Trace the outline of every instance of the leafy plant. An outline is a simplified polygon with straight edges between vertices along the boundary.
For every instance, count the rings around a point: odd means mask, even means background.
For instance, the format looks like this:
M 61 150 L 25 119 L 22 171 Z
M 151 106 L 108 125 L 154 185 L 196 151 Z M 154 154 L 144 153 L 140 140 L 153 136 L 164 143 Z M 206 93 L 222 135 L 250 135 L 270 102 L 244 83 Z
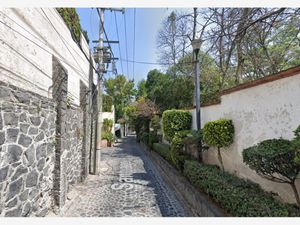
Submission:
M 294 148 L 292 142 L 288 140 L 282 139 L 270 139 L 261 142 L 255 146 L 244 149 L 243 154 L 243 160 L 249 167 L 257 172 L 261 176 L 272 181 L 280 183 L 285 183 L 290 184 L 292 188 L 298 205 L 300 205 L 300 201 L 299 194 L 296 187 L 295 182 L 298 175 L 300 171 L 300 166 L 294 162 L 295 154 Z
M 180 131 L 176 132 L 172 140 L 171 145 L 171 150 L 170 155 L 172 162 L 172 163 L 175 167 L 177 169 L 181 171 L 183 170 L 184 161 L 189 158 L 188 156 L 184 154 L 183 149 L 184 145 L 183 141 L 186 136 L 192 132 L 189 130 L 182 130 L 184 131 Z
M 105 95 L 104 93 L 103 98 L 103 112 L 111 112 L 112 110 L 113 101 L 112 97 L 108 96 L 110 95 Z
M 171 161 L 170 152 L 170 146 L 166 144 L 158 143 L 154 143 L 153 146 L 154 151 L 155 151 L 165 159 L 170 162 Z
M 103 120 L 103 131 L 107 133 L 111 133 L 113 124 L 113 120 L 111 119 L 107 119 L 107 118 Z
M 189 130 L 191 127 L 192 120 L 192 116 L 189 112 L 182 110 L 167 110 L 163 112 L 162 120 L 163 126 L 163 130 L 166 140 L 170 141 L 171 142 L 176 132 L 183 130 Z
M 112 143 L 114 140 L 114 135 L 112 133 L 108 132 L 104 132 L 103 134 L 102 132 L 102 139 L 106 140 L 110 143 Z
M 89 38 L 88 40 L 87 32 L 81 28 L 79 16 L 78 15 L 75 8 L 57 8 L 57 10 L 60 15 L 69 29 L 71 33 L 73 33 L 75 40 L 78 43 L 80 43 L 80 32 L 81 34 L 81 31 L 89 44 Z
M 158 142 L 158 138 L 157 133 L 153 132 L 150 132 L 149 135 L 149 139 L 147 144 L 149 145 L 150 149 L 153 149 L 153 144 Z
M 221 148 L 230 146 L 233 142 L 234 132 L 234 127 L 232 121 L 232 120 L 223 119 L 219 119 L 219 120 L 212 121 L 205 124 L 203 130 L 203 141 L 210 146 L 217 147 L 218 153 L 218 159 L 220 163 L 222 170 L 224 170 L 224 167 L 221 152 L 220 150 Z
M 224 209 L 233 216 L 237 216 L 241 217 L 246 216 L 255 217 L 276 216 L 300 216 L 300 212 L 298 207 L 294 205 L 282 203 L 273 198 L 272 194 L 264 191 L 258 185 L 246 180 L 244 180 L 219 169 L 217 166 L 207 165 L 197 162 L 198 161 L 186 160 L 184 166 L 184 174 L 194 186 L 199 188 L 210 196 Z
M 295 155 L 294 162 L 300 165 L 300 124 L 294 132 L 295 136 L 295 137 L 292 142 L 293 143 L 293 147 L 295 151 Z
M 149 133 L 148 132 L 144 132 L 140 135 L 141 137 L 141 139 L 144 144 L 148 145 L 149 137 Z
M 160 124 L 160 119 L 158 115 L 154 115 L 151 119 L 150 123 L 152 128 L 153 128 L 153 129 L 156 134 L 161 127 Z

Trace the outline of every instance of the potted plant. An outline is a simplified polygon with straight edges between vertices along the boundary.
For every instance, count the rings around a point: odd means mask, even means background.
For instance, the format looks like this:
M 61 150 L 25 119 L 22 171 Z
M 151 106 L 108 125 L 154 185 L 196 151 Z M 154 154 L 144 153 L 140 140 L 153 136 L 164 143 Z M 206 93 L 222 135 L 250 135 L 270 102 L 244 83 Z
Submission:
M 107 147 L 111 147 L 114 140 L 114 135 L 111 133 L 106 132 L 102 134 L 102 139 L 107 140 Z

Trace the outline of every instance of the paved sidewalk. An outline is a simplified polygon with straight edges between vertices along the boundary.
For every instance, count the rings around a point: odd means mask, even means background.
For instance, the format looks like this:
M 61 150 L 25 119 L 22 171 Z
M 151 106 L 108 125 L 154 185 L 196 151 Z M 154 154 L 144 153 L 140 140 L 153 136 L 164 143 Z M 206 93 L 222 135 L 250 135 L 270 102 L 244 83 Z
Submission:
M 63 216 L 88 216 L 99 217 L 103 216 L 112 217 L 132 216 L 136 217 L 141 216 L 185 216 L 186 214 L 181 204 L 176 197 L 170 187 L 166 184 L 161 176 L 148 157 L 136 142 L 134 136 L 130 136 L 123 139 L 123 143 L 121 143 L 116 147 L 103 149 L 101 156 L 101 173 L 98 177 L 90 175 L 84 183 L 73 187 L 71 194 L 73 196 L 71 202 L 67 204 L 63 212 Z

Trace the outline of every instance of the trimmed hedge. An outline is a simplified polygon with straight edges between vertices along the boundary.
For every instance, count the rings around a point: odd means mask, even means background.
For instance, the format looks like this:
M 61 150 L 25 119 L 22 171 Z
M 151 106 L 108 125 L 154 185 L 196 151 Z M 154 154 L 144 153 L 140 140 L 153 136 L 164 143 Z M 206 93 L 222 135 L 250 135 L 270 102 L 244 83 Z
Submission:
M 220 120 L 211 121 L 205 124 L 203 130 L 203 141 L 210 146 L 215 147 L 217 147 L 218 155 L 218 159 L 222 169 L 223 171 L 224 169 L 223 161 L 221 153 L 220 148 L 227 147 L 233 143 L 234 131 L 234 127 L 232 121 L 233 120 L 222 119 L 218 119 Z
M 232 144 L 233 143 L 234 131 L 234 127 L 232 121 L 233 120 L 221 119 L 217 120 L 208 122 L 204 125 L 203 132 L 203 138 L 204 142 L 210 146 L 219 147 L 219 148 L 226 147 Z
M 186 138 L 188 134 L 192 134 L 190 130 L 182 130 L 184 131 L 180 131 L 176 132 L 172 140 L 171 146 L 171 150 L 170 155 L 172 163 L 175 167 L 177 169 L 180 171 L 183 171 L 184 161 L 187 159 L 189 159 L 189 156 L 188 156 L 183 153 L 184 142 L 184 138 Z
M 294 205 L 279 202 L 279 201 L 273 198 L 271 194 L 264 191 L 256 184 L 242 179 L 221 170 L 216 166 L 202 164 L 196 161 L 186 160 L 184 166 L 184 175 L 189 179 L 192 184 L 201 189 L 214 199 L 220 206 L 233 216 L 262 216 L 260 217 L 269 216 L 300 216 L 300 212 L 298 207 Z
M 261 142 L 254 146 L 244 149 L 242 154 L 243 156 L 243 160 L 250 168 L 254 170 L 259 174 L 268 179 L 276 181 L 285 182 L 289 183 L 295 180 L 300 171 L 300 165 L 294 163 L 295 152 L 291 141 L 283 139 L 269 139 Z M 279 174 L 282 176 L 275 175 L 273 174 Z
M 154 151 L 155 151 L 165 159 L 170 162 L 170 146 L 166 144 L 158 143 L 154 143 L 153 146 Z
M 188 111 L 180 110 L 167 110 L 165 111 L 164 111 L 162 116 L 163 130 L 166 139 L 167 141 L 171 142 L 176 132 L 183 130 L 188 130 L 191 128 L 192 120 L 192 116 Z
M 243 160 L 250 168 L 254 170 L 260 175 L 265 178 L 275 182 L 282 183 L 286 183 L 290 185 L 293 191 L 298 205 L 300 206 L 300 197 L 296 185 L 296 180 L 300 171 L 300 165 L 294 161 L 296 156 L 295 148 L 293 142 L 289 140 L 281 139 L 271 139 L 260 142 L 256 145 L 243 150 Z

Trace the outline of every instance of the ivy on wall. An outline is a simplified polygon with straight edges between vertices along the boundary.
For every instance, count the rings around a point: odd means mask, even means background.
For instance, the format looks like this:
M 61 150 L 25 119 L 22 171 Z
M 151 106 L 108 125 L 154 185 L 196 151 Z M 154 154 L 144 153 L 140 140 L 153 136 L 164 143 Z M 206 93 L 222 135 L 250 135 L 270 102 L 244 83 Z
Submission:
M 76 8 L 57 8 L 57 10 L 60 15 L 63 19 L 70 31 L 72 33 L 74 38 L 77 43 L 80 43 L 80 32 L 81 34 L 81 31 L 89 44 L 89 39 L 86 31 L 81 28 L 80 21 L 79 17 L 75 9 Z

